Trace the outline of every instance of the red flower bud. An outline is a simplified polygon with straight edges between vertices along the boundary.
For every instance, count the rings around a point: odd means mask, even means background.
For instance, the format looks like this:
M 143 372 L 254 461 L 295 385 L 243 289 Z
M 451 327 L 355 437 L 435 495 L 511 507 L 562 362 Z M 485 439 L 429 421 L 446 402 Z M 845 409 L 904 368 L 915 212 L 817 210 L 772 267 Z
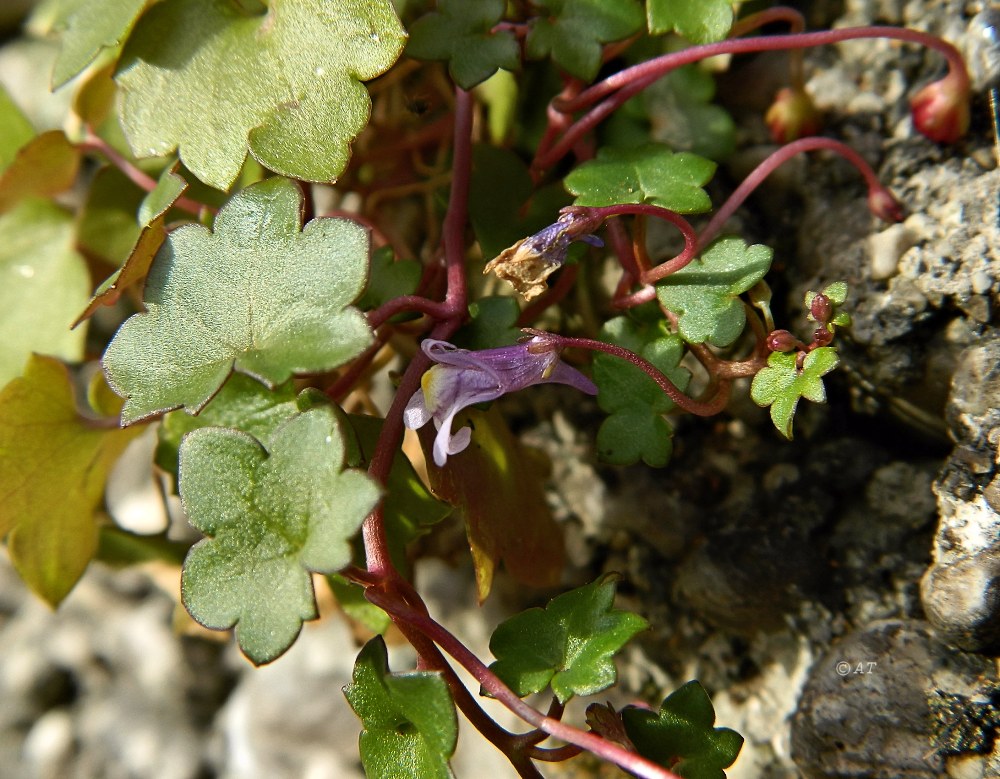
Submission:
M 825 294 L 819 293 L 812 298 L 810 305 L 810 312 L 813 319 L 818 322 L 825 325 L 829 320 L 833 312 L 833 307 L 829 298 Z
M 970 88 L 967 78 L 950 74 L 945 77 L 924 87 L 911 100 L 911 112 L 914 125 L 922 134 L 931 140 L 941 143 L 954 143 L 967 132 L 970 122 Z
M 833 333 L 824 326 L 816 329 L 813 334 L 813 344 L 818 347 L 828 346 L 833 341 L 834 337 Z
M 801 346 L 801 342 L 790 332 L 786 330 L 774 330 L 767 336 L 766 343 L 769 350 L 773 352 L 789 352 Z
M 896 223 L 903 221 L 905 217 L 905 209 L 901 202 L 886 188 L 870 189 L 868 197 L 868 205 L 871 212 L 876 216 L 884 221 Z
M 785 87 L 778 92 L 773 103 L 765 115 L 765 121 L 769 128 L 772 139 L 777 143 L 784 144 L 802 137 L 815 135 L 820 131 L 822 124 L 821 114 L 807 93 L 801 90 L 795 90 Z

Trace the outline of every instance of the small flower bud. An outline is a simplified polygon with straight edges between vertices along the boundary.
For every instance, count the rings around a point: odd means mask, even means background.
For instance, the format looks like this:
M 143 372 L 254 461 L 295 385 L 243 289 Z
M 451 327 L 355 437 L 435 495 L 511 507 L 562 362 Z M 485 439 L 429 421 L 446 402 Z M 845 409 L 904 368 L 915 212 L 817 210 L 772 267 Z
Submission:
M 765 115 L 765 121 L 769 128 L 772 139 L 777 143 L 784 144 L 802 137 L 815 135 L 820 131 L 822 124 L 821 114 L 807 93 L 802 90 L 796 90 L 785 87 L 778 92 L 773 103 Z
M 798 339 L 790 332 L 786 330 L 774 330 L 767 336 L 766 343 L 769 350 L 773 352 L 789 352 L 797 348 L 801 345 Z
M 825 325 L 831 318 L 833 311 L 833 305 L 829 298 L 824 294 L 820 293 L 813 296 L 810 305 L 810 313 L 813 319 L 818 322 Z
M 813 344 L 818 347 L 828 346 L 834 340 L 834 334 L 824 326 L 816 329 L 813 334 Z
M 901 202 L 886 188 L 879 188 L 869 190 L 868 201 L 868 207 L 873 214 L 884 221 L 896 223 L 903 221 L 905 217 L 905 209 Z
M 970 123 L 970 89 L 968 80 L 963 74 L 949 75 L 924 87 L 911 100 L 911 113 L 914 125 L 924 136 L 938 143 L 953 143 L 960 139 L 967 131 Z

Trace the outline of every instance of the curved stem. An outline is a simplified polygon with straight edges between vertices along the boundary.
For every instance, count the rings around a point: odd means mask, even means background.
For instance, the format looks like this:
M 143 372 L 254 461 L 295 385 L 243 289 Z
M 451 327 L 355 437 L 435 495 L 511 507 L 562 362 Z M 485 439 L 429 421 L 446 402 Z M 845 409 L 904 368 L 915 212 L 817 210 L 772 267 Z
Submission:
M 450 307 L 446 303 L 434 301 L 428 298 L 417 295 L 408 295 L 391 299 L 377 308 L 367 312 L 368 323 L 373 330 L 378 328 L 394 316 L 401 313 L 415 311 L 436 319 L 443 319 L 452 314 Z
M 672 381 L 651 363 L 633 352 L 613 344 L 590 339 L 562 336 L 557 337 L 550 334 L 550 337 L 556 337 L 561 347 L 572 347 L 603 352 L 627 361 L 640 369 L 653 379 L 678 407 L 685 411 L 700 416 L 711 416 L 719 413 L 725 407 L 729 396 L 730 382 L 726 380 L 719 381 L 714 394 L 706 401 L 693 400 L 682 392 Z
M 583 731 L 544 714 L 523 701 L 451 633 L 428 615 L 417 612 L 394 601 L 382 601 L 380 592 L 372 592 L 368 599 L 396 616 L 399 620 L 412 626 L 421 632 L 464 667 L 482 686 L 486 691 L 524 721 L 552 736 L 575 745 L 617 765 L 644 779 L 680 779 L 676 775 L 644 758 L 592 733 Z
M 797 154 L 810 151 L 825 150 L 838 154 L 852 164 L 864 178 L 869 190 L 869 198 L 878 195 L 887 195 L 890 199 L 895 200 L 894 196 L 880 181 L 871 167 L 858 152 L 841 142 L 830 138 L 816 136 L 798 139 L 780 147 L 756 167 L 741 183 L 703 229 L 697 241 L 697 246 L 699 250 L 708 244 L 718 233 L 727 221 L 753 191 L 776 169 Z
M 158 184 L 157 180 L 147 174 L 124 157 L 105 140 L 88 129 L 83 141 L 78 145 L 81 150 L 97 152 L 103 156 L 126 176 L 132 182 L 147 192 L 154 190 Z M 189 198 L 181 196 L 174 201 L 173 206 L 199 218 L 203 212 L 216 213 L 217 209 Z
M 685 248 L 680 254 L 668 261 L 649 269 L 641 269 L 637 262 L 634 269 L 626 268 L 628 272 L 636 273 L 643 284 L 651 284 L 683 268 L 693 260 L 698 251 L 698 238 L 692 226 L 682 215 L 665 208 L 649 204 L 622 204 L 603 207 L 572 207 L 562 210 L 567 211 L 571 210 L 586 213 L 591 219 L 602 220 L 615 216 L 631 214 L 638 215 L 651 215 L 671 223 L 681 232 L 685 242 Z M 630 247 L 629 254 L 635 260 Z
M 532 167 L 541 170 L 549 168 L 575 146 L 579 139 L 629 99 L 668 73 L 682 66 L 718 55 L 801 49 L 859 39 L 885 38 L 920 44 L 939 52 L 946 58 L 951 76 L 963 83 L 968 84 L 968 76 L 962 57 L 955 47 L 929 33 L 903 28 L 869 26 L 773 36 L 757 36 L 746 38 L 734 38 L 681 50 L 658 57 L 620 71 L 579 94 L 576 98 L 558 103 L 557 108 L 564 112 L 573 112 L 586 109 L 603 100 L 567 129 L 562 138 L 534 161 Z

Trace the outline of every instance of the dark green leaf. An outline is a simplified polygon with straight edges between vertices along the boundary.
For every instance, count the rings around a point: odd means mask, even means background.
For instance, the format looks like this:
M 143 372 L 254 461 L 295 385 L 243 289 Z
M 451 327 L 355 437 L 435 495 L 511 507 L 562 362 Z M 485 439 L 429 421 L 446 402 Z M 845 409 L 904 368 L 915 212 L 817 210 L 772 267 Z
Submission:
M 755 285 L 769 271 L 773 250 L 763 245 L 748 245 L 738 237 L 725 237 L 717 240 L 698 257 L 681 270 L 667 277 L 657 285 L 657 294 L 662 305 L 679 316 L 680 335 L 689 343 L 701 343 L 707 341 L 717 346 L 726 346 L 734 342 L 742 332 L 746 322 L 746 314 L 739 296 Z
M 422 267 L 418 261 L 405 259 L 395 260 L 392 249 L 388 245 L 373 252 L 370 265 L 370 277 L 364 293 L 357 303 L 358 307 L 363 310 L 372 310 L 398 297 L 414 294 L 421 279 Z
M 236 373 L 230 376 L 222 388 L 196 417 L 179 410 L 166 414 L 159 429 L 159 442 L 156 453 L 156 463 L 165 471 L 176 473 L 182 437 L 193 430 L 203 427 L 223 427 L 241 430 L 261 441 L 267 440 L 281 424 L 299 412 L 294 385 L 288 382 L 271 389 L 244 375 Z
M 556 597 L 544 609 L 534 608 L 516 615 L 502 623 L 493 634 L 489 647 L 498 660 L 489 667 L 520 696 L 542 691 L 549 685 L 559 700 L 565 702 L 574 695 L 591 695 L 613 685 L 617 677 L 613 656 L 633 636 L 647 627 L 646 621 L 638 615 L 613 608 L 615 582 L 608 577 Z
M 626 733 L 641 755 L 667 768 L 684 779 L 725 779 L 724 769 L 732 765 L 739 753 L 745 739 L 730 728 L 714 728 L 715 712 L 707 693 L 697 681 L 690 681 L 664 700 L 658 713 L 632 706 L 625 707 L 621 712 Z
M 318 405 L 290 419 L 273 433 L 265 445 L 244 432 L 222 428 L 201 428 L 186 435 L 180 449 L 180 495 L 190 523 L 208 536 L 192 548 L 185 562 L 182 580 L 182 598 L 187 609 L 199 623 L 214 630 L 235 627 L 239 647 L 256 665 L 272 661 L 293 643 L 304 620 L 315 618 L 316 608 L 310 572 L 332 573 L 351 562 L 350 540 L 377 501 L 379 490 L 365 473 L 344 468 L 345 444 L 334 410 Z
M 424 671 L 396 674 L 389 673 L 386 645 L 379 635 L 367 643 L 357 658 L 351 683 L 344 688 L 345 697 L 364 725 L 359 741 L 362 764 L 369 779 L 446 779 L 453 775 L 447 762 L 453 754 L 457 741 L 457 716 L 447 685 L 439 673 Z
M 700 44 L 721 40 L 726 37 L 733 22 L 733 0 L 647 0 L 647 18 L 649 31 L 654 34 L 675 32 L 693 43 Z
M 349 305 L 365 287 L 369 236 L 357 222 L 339 219 L 313 219 L 300 233 L 302 196 L 296 184 L 275 177 L 241 191 L 217 214 L 214 233 L 199 225 L 185 225 L 170 234 L 153 263 L 145 288 L 146 313 L 135 314 L 121 327 L 105 353 L 104 364 L 112 388 L 127 398 L 122 415 L 125 423 L 180 406 L 197 413 L 217 391 L 233 368 L 273 386 L 295 374 L 331 370 L 360 353 L 372 340 L 364 315 Z
M 672 451 L 672 428 L 661 416 L 675 406 L 673 402 L 647 374 L 624 360 L 604 353 L 597 353 L 594 358 L 593 378 L 599 389 L 598 404 L 610 415 L 602 424 L 597 437 L 597 448 L 602 460 L 617 465 L 630 465 L 642 460 L 652 467 L 662 467 L 668 462 Z M 678 336 L 669 333 L 663 320 L 651 325 L 640 325 L 626 317 L 618 317 L 606 323 L 601 333 L 601 339 L 635 352 L 653 364 L 683 391 L 691 378 L 690 373 L 679 365 L 684 353 L 683 343 Z
M 609 2 L 602 0 L 544 0 L 535 4 L 543 10 L 529 22 L 529 31 L 526 42 L 526 53 L 532 59 L 542 59 L 550 56 L 562 68 L 574 76 L 589 81 L 595 77 L 601 64 L 602 44 L 623 39 L 638 31 L 643 25 L 642 6 L 634 0 L 616 0 Z
M 418 59 L 431 60 L 448 60 L 450 76 L 458 85 L 467 90 L 487 79 L 499 69 L 516 70 L 520 68 L 520 51 L 513 33 L 505 30 L 493 33 L 492 29 L 501 18 L 505 10 L 506 0 L 439 0 L 437 10 L 417 20 L 409 29 L 410 37 L 406 50 L 407 54 Z
M 688 151 L 716 161 L 728 158 L 735 146 L 735 124 L 730 114 L 723 108 L 713 103 L 715 84 L 712 74 L 694 64 L 673 71 L 650 86 L 639 97 L 644 104 L 649 117 L 651 138 L 679 151 Z
M 751 385 L 751 397 L 759 406 L 770 406 L 770 414 L 775 426 L 786 438 L 791 439 L 793 418 L 800 396 L 819 404 L 827 401 L 822 377 L 834 369 L 840 360 L 834 347 L 821 347 L 812 351 L 805 357 L 801 370 L 796 365 L 798 354 L 794 352 L 785 353 L 774 352 L 769 356 L 768 365 L 756 374 Z
M 161 535 L 150 536 L 134 534 L 113 526 L 100 527 L 99 538 L 95 558 L 108 565 L 115 567 L 126 567 L 152 561 L 159 561 L 180 566 L 188 549 L 188 545 L 169 540 Z
M 523 334 L 516 324 L 520 314 L 520 309 L 515 298 L 500 296 L 491 296 L 478 299 L 469 305 L 470 321 L 456 333 L 453 342 L 460 347 L 472 350 L 494 348 L 514 344 Z
M 86 230 L 88 247 L 91 251 L 104 252 L 113 263 L 125 257 L 124 263 L 97 288 L 90 302 L 74 323 L 74 327 L 102 306 L 113 305 L 128 288 L 144 280 L 154 259 L 166 236 L 165 219 L 170 206 L 177 200 L 187 187 L 185 180 L 168 168 L 163 171 L 155 188 L 137 202 L 118 190 L 98 208 L 99 216 L 85 211 L 80 229 L 80 241 L 85 240 L 82 234 Z M 122 174 L 114 172 L 106 180 L 110 186 L 121 183 Z M 127 214 L 122 206 L 123 200 L 132 207 Z
M 566 188 L 576 196 L 575 205 L 600 207 L 619 204 L 648 203 L 682 213 L 697 213 L 711 209 L 711 202 L 703 187 L 714 175 L 716 163 L 688 152 L 674 153 L 664 146 L 649 144 L 638 148 L 604 148 L 599 151 L 596 159 L 584 163 L 569 174 L 564 181 Z
M 331 574 L 325 577 L 328 584 L 340 607 L 347 616 L 359 623 L 375 634 L 384 634 L 391 624 L 391 619 L 387 613 L 367 600 L 364 594 L 364 588 L 348 580 L 339 574 Z
M 335 181 L 348 163 L 351 141 L 367 125 L 371 99 L 362 83 L 383 73 L 397 60 L 406 37 L 389 0 L 270 0 L 264 15 L 246 14 L 224 0 L 166 0 L 153 6 L 138 22 L 124 49 L 116 78 L 125 91 L 122 118 L 129 144 L 139 156 L 159 156 L 177 149 L 185 165 L 205 183 L 227 190 L 237 177 L 248 150 L 267 168 L 288 176 L 313 181 Z

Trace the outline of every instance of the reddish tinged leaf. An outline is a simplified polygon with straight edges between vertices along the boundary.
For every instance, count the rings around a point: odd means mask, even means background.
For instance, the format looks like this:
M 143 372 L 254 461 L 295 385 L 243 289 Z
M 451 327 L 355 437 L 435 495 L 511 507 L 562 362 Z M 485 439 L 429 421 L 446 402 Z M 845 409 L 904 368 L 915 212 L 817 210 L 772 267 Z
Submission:
M 0 214 L 5 213 L 26 197 L 46 197 L 67 190 L 75 181 L 79 167 L 80 155 L 78 149 L 70 142 L 62 131 L 54 130 L 40 134 L 18 151 L 11 163 L 0 177 Z
M 591 730 L 605 739 L 631 751 L 636 751 L 625 730 L 621 715 L 610 702 L 603 704 L 593 703 L 586 708 L 586 721 Z
M 497 563 L 503 561 L 509 573 L 519 582 L 536 587 L 553 586 L 558 583 L 565 559 L 562 533 L 548 509 L 541 483 L 542 473 L 510 432 L 498 411 L 494 408 L 487 412 L 473 411 L 455 421 L 456 428 L 468 423 L 474 430 L 469 448 L 449 458 L 445 466 L 428 468 L 431 488 L 435 495 L 457 507 L 464 517 L 476 572 L 478 598 L 482 602 L 489 595 Z M 419 431 L 425 453 L 432 450 L 434 432 L 431 425 Z

